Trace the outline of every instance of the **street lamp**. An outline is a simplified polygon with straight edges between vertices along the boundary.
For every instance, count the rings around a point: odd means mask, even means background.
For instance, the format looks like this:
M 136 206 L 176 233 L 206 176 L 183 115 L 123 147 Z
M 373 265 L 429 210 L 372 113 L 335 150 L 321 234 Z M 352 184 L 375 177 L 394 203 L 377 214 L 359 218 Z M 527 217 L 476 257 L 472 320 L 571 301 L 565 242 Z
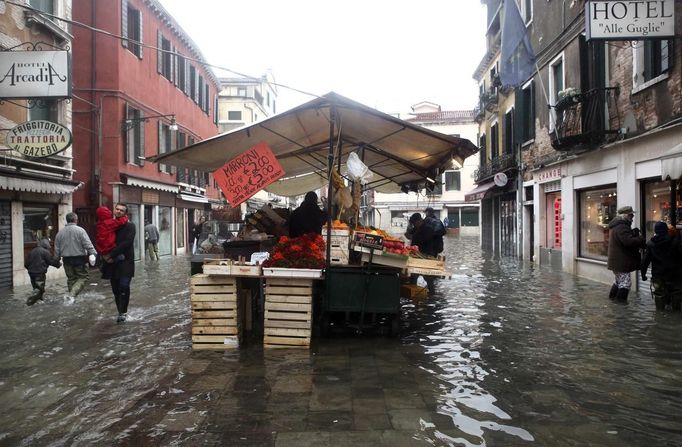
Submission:
M 169 129 L 172 131 L 178 131 L 178 126 L 176 121 L 175 114 L 162 114 L 160 115 L 145 116 L 137 118 L 127 118 L 123 120 L 122 125 L 124 131 L 128 131 L 134 127 L 140 122 L 146 122 L 152 118 L 170 118 L 170 122 Z

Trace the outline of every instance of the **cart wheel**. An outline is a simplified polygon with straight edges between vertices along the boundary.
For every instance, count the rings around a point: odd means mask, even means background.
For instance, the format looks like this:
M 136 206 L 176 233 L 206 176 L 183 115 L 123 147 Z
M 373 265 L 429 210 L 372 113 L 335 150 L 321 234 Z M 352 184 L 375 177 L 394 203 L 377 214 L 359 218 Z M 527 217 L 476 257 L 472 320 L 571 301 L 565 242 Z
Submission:
M 320 320 L 320 335 L 325 338 L 329 336 L 330 328 L 329 330 L 330 320 L 328 314 L 324 311 Z
M 397 336 L 400 334 L 401 324 L 400 316 L 401 315 L 397 314 L 392 317 L 391 322 L 391 333 L 390 331 L 391 336 Z

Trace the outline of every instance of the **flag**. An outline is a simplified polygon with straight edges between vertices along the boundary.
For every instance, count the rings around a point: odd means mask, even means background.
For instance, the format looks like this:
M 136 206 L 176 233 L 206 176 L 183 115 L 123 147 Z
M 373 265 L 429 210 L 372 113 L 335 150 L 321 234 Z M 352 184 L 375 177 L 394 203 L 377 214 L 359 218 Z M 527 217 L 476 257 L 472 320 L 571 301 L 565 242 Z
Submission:
M 504 14 L 502 26 L 501 37 L 500 79 L 504 87 L 515 87 L 521 84 L 525 81 L 533 74 L 536 60 L 530 41 L 525 24 L 522 18 L 517 5 L 516 0 L 504 0 Z

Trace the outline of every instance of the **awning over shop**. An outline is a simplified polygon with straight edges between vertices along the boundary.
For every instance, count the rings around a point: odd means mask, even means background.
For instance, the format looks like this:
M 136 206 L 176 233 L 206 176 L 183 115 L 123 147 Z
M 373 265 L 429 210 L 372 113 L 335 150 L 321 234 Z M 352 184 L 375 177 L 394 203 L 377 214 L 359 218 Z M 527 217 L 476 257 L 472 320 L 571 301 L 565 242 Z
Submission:
M 477 201 L 482 200 L 491 189 L 495 187 L 494 181 L 491 181 L 480 184 L 475 188 L 467 194 L 465 196 L 465 202 L 473 202 Z
M 78 189 L 83 186 L 83 182 L 74 182 L 42 180 L 14 177 L 0 176 L 0 189 L 50 194 L 71 194 Z
M 209 202 L 207 197 L 199 195 L 189 193 L 185 192 L 181 192 L 178 196 L 179 199 L 191 202 L 202 203 L 207 203 Z
M 176 185 L 167 184 L 133 177 L 125 175 L 124 178 L 127 185 L 132 186 L 150 189 L 175 193 L 179 193 L 179 187 Z
M 334 165 L 337 167 L 339 154 L 342 167 L 351 152 L 356 152 L 375 175 L 367 187 L 380 192 L 400 192 L 401 185 L 421 182 L 452 165 L 453 160 L 461 165 L 466 158 L 478 151 L 477 147 L 467 139 L 447 135 L 421 127 L 350 100 L 334 93 L 330 93 L 300 106 L 249 126 L 231 131 L 178 150 L 152 157 L 151 161 L 211 172 L 222 166 L 228 161 L 262 141 L 267 143 L 284 169 L 286 177 L 264 188 L 270 192 L 284 196 L 299 195 L 327 184 L 327 167 L 331 129 L 333 129 Z
M 669 180 L 667 179 L 676 180 L 682 178 L 682 154 L 677 155 L 668 157 L 661 159 L 661 170 L 662 174 L 661 176 L 662 180 Z M 677 146 L 679 151 L 682 151 L 682 144 Z

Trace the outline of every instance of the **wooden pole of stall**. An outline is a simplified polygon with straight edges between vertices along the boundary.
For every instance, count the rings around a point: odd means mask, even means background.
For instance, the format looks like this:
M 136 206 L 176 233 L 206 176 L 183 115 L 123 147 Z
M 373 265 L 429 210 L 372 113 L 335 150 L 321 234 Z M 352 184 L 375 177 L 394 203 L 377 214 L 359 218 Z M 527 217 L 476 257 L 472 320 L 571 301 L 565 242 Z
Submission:
M 335 108 L 332 104 L 330 107 L 330 130 L 329 139 L 328 162 L 328 173 L 327 177 L 329 182 L 328 186 L 327 203 L 327 210 L 328 214 L 327 225 L 326 264 L 327 267 L 331 265 L 331 242 L 333 203 L 332 205 L 333 188 L 332 175 L 334 156 L 334 139 L 336 112 Z

